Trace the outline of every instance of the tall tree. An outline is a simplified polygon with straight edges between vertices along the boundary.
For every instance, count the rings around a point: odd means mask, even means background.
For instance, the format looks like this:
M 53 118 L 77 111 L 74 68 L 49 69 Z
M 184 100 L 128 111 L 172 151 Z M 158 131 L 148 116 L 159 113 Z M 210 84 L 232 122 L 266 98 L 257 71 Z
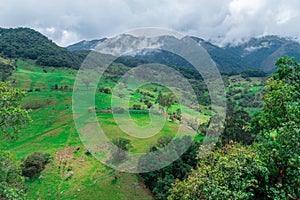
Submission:
M 300 198 L 300 66 L 294 58 L 290 58 L 285 56 L 285 57 L 279 59 L 276 64 L 278 69 L 274 75 L 267 81 L 267 85 L 265 87 L 265 93 L 263 97 L 265 103 L 262 112 L 260 112 L 252 122 L 253 129 L 258 135 L 263 142 L 258 148 L 262 159 L 267 165 L 268 169 L 270 172 L 268 187 L 265 193 L 273 199 L 288 199 L 288 196 Z
M 22 109 L 20 104 L 24 94 L 18 89 L 13 88 L 10 83 L 6 83 L 0 82 L 0 135 L 11 138 L 16 138 L 15 132 L 28 123 L 30 119 L 26 110 Z M 15 199 L 17 200 L 25 198 L 24 181 L 21 175 L 21 171 L 19 167 L 16 163 L 16 159 L 11 153 L 4 151 L 0 150 L 0 199 Z
M 265 200 L 282 199 L 300 199 L 300 89 L 300 66 L 294 58 L 284 57 L 279 59 L 277 63 L 278 70 L 267 82 L 263 99 L 264 101 L 264 107 L 262 111 L 255 116 L 251 123 L 251 129 L 257 136 L 259 143 L 246 147 L 230 143 L 219 149 L 210 152 L 207 157 L 202 159 L 197 169 L 195 169 L 187 179 L 183 181 L 177 181 L 171 190 L 171 195 L 167 198 L 172 199 L 261 199 Z
M 247 145 L 251 144 L 254 140 L 254 136 L 253 138 L 251 131 L 250 133 L 250 120 L 251 120 L 250 116 L 246 111 L 242 110 L 236 110 L 236 109 L 233 102 L 229 101 L 228 103 L 226 117 L 223 131 L 220 138 L 221 140 L 222 145 L 228 144 L 231 141 L 242 143 L 242 144 Z
M 25 126 L 30 120 L 28 113 L 28 111 L 22 108 L 21 105 L 21 101 L 25 94 L 18 89 L 13 88 L 10 83 L 8 83 L 0 82 L 0 134 L 11 137 L 12 138 L 16 137 L 16 134 L 13 134 L 16 132 L 21 128 Z
M 123 138 L 115 138 L 117 139 L 113 139 L 112 142 L 115 146 L 112 152 L 112 161 L 113 163 L 122 162 L 126 157 L 127 152 L 126 151 L 130 149 L 132 146 L 130 140 Z
M 193 200 L 204 199 L 202 200 L 211 199 L 238 199 L 242 200 L 249 199 L 257 199 L 260 193 L 260 184 L 258 180 L 263 179 L 267 170 L 260 161 L 258 153 L 254 151 L 248 146 L 246 147 L 231 143 L 221 148 L 208 153 L 208 155 L 200 161 L 197 169 L 192 171 L 188 178 L 182 181 L 177 180 L 170 192 L 171 193 L 168 199 L 173 200 Z M 202 147 L 201 152 L 206 151 L 206 147 Z

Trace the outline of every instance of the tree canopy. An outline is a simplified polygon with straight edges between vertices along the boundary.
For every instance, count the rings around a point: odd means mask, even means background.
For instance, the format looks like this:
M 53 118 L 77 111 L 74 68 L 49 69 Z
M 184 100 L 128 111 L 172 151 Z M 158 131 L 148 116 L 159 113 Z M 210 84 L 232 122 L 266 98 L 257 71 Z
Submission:
M 64 48 L 58 46 L 53 42 L 38 32 L 29 28 L 24 28 L 8 29 L 0 28 L 0 55 L 9 58 L 22 58 L 36 60 L 36 64 L 44 66 L 63 67 L 79 68 L 83 59 L 81 58 L 79 54 L 73 53 Z
M 300 66 L 295 59 L 286 56 L 279 59 L 276 63 L 278 68 L 275 74 L 270 77 L 267 82 L 263 98 L 264 106 L 263 110 L 256 114 L 251 123 L 249 131 L 256 136 L 256 142 L 249 146 L 241 146 L 241 144 L 230 143 L 220 148 L 216 148 L 200 161 L 198 166 L 185 181 L 177 181 L 170 191 L 169 199 L 271 199 L 300 199 L 300 89 Z M 230 128 L 224 132 L 230 136 L 235 134 L 240 130 L 235 128 Z M 235 124 L 244 117 L 235 119 L 232 123 Z
M 4 82 L 0 82 L 0 134 L 11 137 L 15 137 L 16 135 L 14 133 L 27 124 L 30 120 L 28 113 L 28 111 L 22 108 L 21 105 L 21 101 L 24 96 L 24 93 L 19 90 L 20 89 L 13 88 L 9 82 L 5 83 Z

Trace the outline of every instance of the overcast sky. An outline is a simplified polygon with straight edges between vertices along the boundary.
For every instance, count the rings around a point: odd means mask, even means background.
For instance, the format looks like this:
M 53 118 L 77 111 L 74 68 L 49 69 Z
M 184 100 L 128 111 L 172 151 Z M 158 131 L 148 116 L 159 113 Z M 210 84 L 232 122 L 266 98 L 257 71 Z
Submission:
M 300 17 L 299 13 L 300 5 L 300 0 L 0 0 L 0 27 L 31 27 L 41 32 L 60 45 L 65 46 L 84 39 L 93 39 L 111 36 L 134 28 L 145 27 L 159 27 L 172 29 L 181 32 L 185 34 L 198 36 L 205 39 L 209 39 L 220 43 L 237 42 L 248 38 L 272 34 L 296 38 L 300 37 Z

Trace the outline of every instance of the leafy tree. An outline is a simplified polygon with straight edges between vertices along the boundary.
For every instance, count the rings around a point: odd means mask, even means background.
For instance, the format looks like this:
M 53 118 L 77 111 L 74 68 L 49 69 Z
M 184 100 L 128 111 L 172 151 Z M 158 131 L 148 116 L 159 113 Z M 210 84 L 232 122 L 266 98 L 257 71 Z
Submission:
M 228 144 L 231 141 L 242 143 L 242 144 L 247 145 L 251 144 L 254 140 L 254 138 L 250 130 L 250 120 L 251 120 L 250 116 L 246 111 L 242 110 L 236 110 L 236 109 L 233 102 L 229 101 L 227 109 L 226 117 L 223 131 L 220 138 L 222 145 Z
M 172 112 L 169 117 L 171 121 L 173 121 L 178 120 L 180 123 L 182 118 L 181 113 L 181 109 L 178 108 L 177 110 L 176 108 L 176 112 Z
M 276 64 L 278 69 L 274 75 L 267 81 L 267 85 L 265 87 L 265 93 L 263 97 L 264 101 L 264 109 L 258 114 L 256 116 L 252 122 L 252 128 L 255 133 L 258 134 L 258 139 L 263 142 L 258 147 L 261 159 L 267 164 L 267 166 L 270 172 L 269 181 L 265 193 L 270 199 L 288 199 L 290 197 L 300 198 L 300 80 L 300 66 L 294 58 L 290 58 L 285 56 L 285 57 L 279 59 Z
M 264 89 L 265 93 L 263 97 L 264 104 L 263 111 L 257 115 L 253 122 L 253 131 L 262 133 L 264 132 L 269 133 L 272 131 L 284 126 L 288 122 L 293 121 L 298 125 L 300 122 L 300 70 L 300 65 L 294 58 L 286 57 L 279 58 L 276 64 L 278 68 L 275 74 L 267 80 L 267 83 Z
M 163 112 L 165 108 L 167 110 L 165 110 L 168 115 L 168 110 L 171 106 L 171 105 L 175 103 L 176 99 L 174 95 L 172 94 L 167 94 L 163 95 L 160 91 L 159 94 L 157 98 L 155 103 L 158 103 L 160 107 L 160 108 Z M 167 114 L 166 117 L 168 116 Z
M 257 139 L 259 143 L 245 147 L 238 144 L 229 144 L 208 154 L 208 156 L 201 160 L 197 169 L 193 171 L 189 178 L 183 181 L 177 181 L 173 188 L 171 189 L 169 199 L 273 199 L 299 199 L 300 195 L 300 89 L 300 66 L 294 58 L 284 57 L 278 60 L 276 64 L 278 68 L 277 72 L 267 81 L 263 98 L 264 102 L 264 107 L 262 111 L 255 115 L 250 126 L 252 132 L 257 135 Z M 240 126 L 232 124 L 233 129 L 228 132 L 239 131 Z
M 9 199 L 20 200 L 25 199 L 25 195 L 24 179 L 21 175 L 21 171 L 19 167 L 16 163 L 16 158 L 11 153 L 4 151 L 0 151 L 0 199 Z
M 267 175 L 267 170 L 259 158 L 259 154 L 249 147 L 245 147 L 231 143 L 221 148 L 208 153 L 208 155 L 199 162 L 198 168 L 192 171 L 188 178 L 182 181 L 177 180 L 170 192 L 171 193 L 168 199 L 188 200 L 199 199 L 236 199 L 256 199 L 255 197 L 260 196 L 260 185 Z M 206 151 L 205 147 L 203 147 L 202 151 Z
M 186 136 L 182 138 L 173 139 L 174 145 L 174 146 L 170 148 L 174 151 L 168 153 L 168 157 L 176 156 L 176 157 L 184 151 L 183 149 L 187 149 L 178 159 L 169 165 L 163 168 L 158 170 L 140 174 L 146 186 L 152 191 L 155 196 L 155 199 L 167 199 L 167 196 L 170 194 L 169 191 L 176 179 L 182 180 L 187 177 L 191 170 L 191 168 L 195 167 L 198 163 L 197 156 L 198 149 L 200 145 L 200 142 L 192 142 L 190 136 Z M 142 156 L 139 161 L 139 169 L 152 169 L 158 166 L 164 161 L 159 158 L 146 159 Z M 150 152 L 154 152 L 159 149 L 164 147 L 169 144 L 172 138 L 168 137 L 160 137 L 157 142 L 150 150 Z
M 113 139 L 112 142 L 116 147 L 113 149 L 112 156 L 112 162 L 115 163 L 122 162 L 126 157 L 126 151 L 130 149 L 132 145 L 131 144 L 130 140 L 123 138 L 115 138 L 117 139 Z
M 10 83 L 6 83 L 0 82 L 0 134 L 12 138 L 16 137 L 14 134 L 17 130 L 25 125 L 29 120 L 28 112 L 21 108 L 20 102 L 24 95 L 21 91 L 12 87 Z M 0 150 L 0 199 L 24 199 L 25 197 L 24 181 L 21 175 L 21 171 L 19 167 L 16 163 L 16 159 L 11 153 L 4 151 Z
M 22 108 L 20 104 L 23 97 L 24 97 L 24 93 L 23 93 L 18 89 L 13 88 L 10 83 L 8 83 L 0 82 L 0 134 L 11 137 L 12 138 L 17 136 L 13 134 L 29 122 L 30 120 L 28 113 L 29 112 Z
M 81 80 L 84 85 L 85 85 L 87 90 L 89 89 L 89 84 L 90 86 L 91 80 L 88 78 L 82 78 Z

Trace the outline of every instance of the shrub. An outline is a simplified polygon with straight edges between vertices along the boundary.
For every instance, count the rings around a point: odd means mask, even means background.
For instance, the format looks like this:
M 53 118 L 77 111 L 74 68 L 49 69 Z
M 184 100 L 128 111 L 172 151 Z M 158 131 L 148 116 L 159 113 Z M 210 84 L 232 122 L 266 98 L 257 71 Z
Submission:
M 45 166 L 50 162 L 50 154 L 41 152 L 36 152 L 26 158 L 21 166 L 22 174 L 22 175 L 27 177 L 32 178 L 39 176 L 40 172 L 44 170 Z

